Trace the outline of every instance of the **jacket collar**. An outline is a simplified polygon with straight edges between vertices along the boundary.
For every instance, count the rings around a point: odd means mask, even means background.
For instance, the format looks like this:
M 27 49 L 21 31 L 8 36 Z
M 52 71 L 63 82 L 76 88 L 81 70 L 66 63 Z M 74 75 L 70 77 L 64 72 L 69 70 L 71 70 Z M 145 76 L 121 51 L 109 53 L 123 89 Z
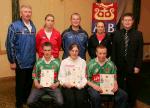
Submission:
M 132 28 L 128 30 L 127 29 L 128 33 L 129 33 L 134 30 L 134 28 Z M 122 30 L 125 35 L 126 29 L 123 28 Z
M 69 31 L 80 32 L 84 31 L 83 30 L 81 26 L 79 26 L 79 30 L 77 31 L 75 31 L 73 30 L 71 25 L 70 24 Z
M 20 20 L 22 22 L 23 26 L 25 26 L 26 27 L 21 17 Z M 30 23 L 32 27 L 34 25 L 32 21 L 30 19 Z

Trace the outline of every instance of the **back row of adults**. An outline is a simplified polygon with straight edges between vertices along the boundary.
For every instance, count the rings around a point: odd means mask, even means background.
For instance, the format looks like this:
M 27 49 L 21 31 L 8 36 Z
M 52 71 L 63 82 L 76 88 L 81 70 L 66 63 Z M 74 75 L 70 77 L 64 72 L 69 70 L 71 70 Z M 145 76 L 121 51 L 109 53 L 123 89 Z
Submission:
M 81 18 L 80 13 L 73 13 L 70 18 L 71 26 L 63 32 L 62 35 L 54 28 L 55 20 L 54 16 L 51 14 L 46 15 L 45 20 L 45 25 L 36 34 L 36 30 L 34 25 L 31 19 L 32 14 L 32 10 L 31 6 L 27 5 L 22 5 L 20 9 L 20 13 L 21 15 L 20 19 L 14 22 L 9 26 L 8 31 L 6 43 L 7 54 L 11 69 L 15 70 L 16 74 L 16 108 L 22 108 L 23 104 L 25 104 L 29 95 L 32 85 L 32 74 L 33 68 L 35 64 L 36 58 L 36 51 L 38 54 L 38 58 L 43 58 L 42 44 L 45 42 L 50 42 L 52 45 L 52 54 L 54 58 L 58 58 L 60 49 L 62 48 L 64 52 L 63 55 L 63 59 L 68 57 L 69 53 L 69 45 L 75 42 L 79 45 L 80 49 L 79 56 L 84 59 L 86 59 L 86 49 L 88 49 L 89 54 L 91 58 L 96 58 L 96 47 L 99 45 L 103 45 L 107 47 L 108 54 L 107 57 L 111 57 L 111 59 L 117 67 L 117 77 L 118 83 L 120 88 L 124 89 L 128 94 L 129 98 L 129 103 L 131 107 L 135 106 L 137 87 L 138 83 L 136 82 L 139 75 L 141 69 L 143 49 L 143 41 L 142 32 L 138 31 L 133 28 L 134 18 L 131 13 L 127 13 L 123 15 L 121 21 L 122 21 L 123 29 L 118 30 L 114 32 L 114 33 L 110 35 L 105 32 L 105 24 L 101 21 L 97 23 L 96 27 L 96 31 L 88 40 L 88 35 L 86 31 L 80 26 Z

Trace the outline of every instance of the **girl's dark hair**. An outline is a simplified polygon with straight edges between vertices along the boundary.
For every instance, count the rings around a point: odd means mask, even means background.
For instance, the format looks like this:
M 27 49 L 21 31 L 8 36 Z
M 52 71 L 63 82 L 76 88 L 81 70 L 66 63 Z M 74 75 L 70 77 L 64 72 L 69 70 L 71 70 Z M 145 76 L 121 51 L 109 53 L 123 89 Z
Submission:
M 75 43 L 70 44 L 69 48 L 69 52 L 70 51 L 75 47 L 79 48 L 77 49 L 80 50 L 80 48 L 78 44 L 74 42 Z

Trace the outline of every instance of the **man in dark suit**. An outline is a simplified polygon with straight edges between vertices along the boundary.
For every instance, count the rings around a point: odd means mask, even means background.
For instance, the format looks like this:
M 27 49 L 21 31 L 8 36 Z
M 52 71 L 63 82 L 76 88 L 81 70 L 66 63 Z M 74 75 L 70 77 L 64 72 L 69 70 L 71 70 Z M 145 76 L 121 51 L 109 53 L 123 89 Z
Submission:
M 138 82 L 139 73 L 141 69 L 143 52 L 143 40 L 142 33 L 139 31 L 135 30 L 132 26 L 134 22 L 134 19 L 132 14 L 131 13 L 127 13 L 123 15 L 122 20 L 123 29 L 119 30 L 117 30 L 114 34 L 113 39 L 112 56 L 112 60 L 115 64 L 117 67 L 117 74 L 118 84 L 120 88 L 124 89 L 128 93 L 129 99 L 129 106 L 132 108 L 135 106 L 137 92 L 138 90 L 138 85 L 137 80 Z

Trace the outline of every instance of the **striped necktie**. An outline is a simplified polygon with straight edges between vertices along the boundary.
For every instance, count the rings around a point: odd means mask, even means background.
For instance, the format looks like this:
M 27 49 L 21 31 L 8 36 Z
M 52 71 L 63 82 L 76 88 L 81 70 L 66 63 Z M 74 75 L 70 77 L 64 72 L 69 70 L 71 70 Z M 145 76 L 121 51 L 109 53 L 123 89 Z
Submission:
M 128 35 L 128 31 L 126 31 L 124 36 L 125 48 L 125 58 L 127 55 L 128 45 L 129 39 Z

